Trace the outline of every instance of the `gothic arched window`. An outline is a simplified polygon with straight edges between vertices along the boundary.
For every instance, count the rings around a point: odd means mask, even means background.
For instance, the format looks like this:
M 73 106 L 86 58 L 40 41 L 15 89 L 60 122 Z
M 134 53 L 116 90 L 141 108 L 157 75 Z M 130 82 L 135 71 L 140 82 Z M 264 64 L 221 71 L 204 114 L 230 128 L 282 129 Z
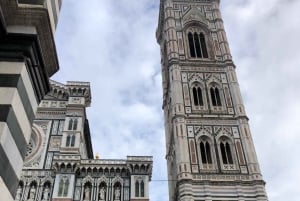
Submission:
M 59 182 L 58 195 L 60 197 L 66 197 L 68 194 L 69 183 L 69 179 L 67 177 L 63 177 Z
M 200 147 L 201 159 L 203 164 L 212 164 L 211 150 L 209 142 L 205 141 L 201 141 L 200 143 Z
M 76 119 L 74 119 L 73 129 L 71 130 L 77 130 L 77 128 L 78 120 Z
M 200 33 L 200 44 L 202 49 L 203 57 L 204 58 L 208 58 L 207 45 L 206 47 L 205 37 L 203 33 Z
M 75 145 L 76 136 L 73 134 L 68 134 L 68 136 L 66 138 L 66 147 L 74 147 Z
M 140 184 L 140 188 L 141 194 L 140 192 L 140 197 L 144 197 L 144 183 L 142 180 Z
M 77 130 L 78 120 L 79 119 L 70 119 L 69 121 L 68 130 Z
M 66 139 L 66 147 L 69 147 L 71 143 L 71 136 L 69 134 Z
M 75 143 L 75 135 L 72 135 L 71 140 L 70 146 L 73 147 L 74 147 Z
M 230 146 L 231 145 L 227 142 L 221 142 L 220 145 L 220 149 L 222 157 L 223 164 L 233 164 L 233 160 L 231 151 Z
M 72 130 L 73 126 L 73 119 L 70 119 L 69 121 L 68 130 Z
M 202 91 L 200 87 L 193 87 L 193 93 L 194 105 L 197 106 L 203 106 L 204 104 L 203 100 Z
M 188 41 L 190 52 L 190 56 L 193 58 L 208 58 L 207 46 L 206 45 L 205 37 L 203 33 L 200 33 L 200 34 L 196 32 L 193 33 L 189 32 L 188 35 Z
M 139 191 L 140 185 L 138 181 L 136 181 L 135 184 L 135 197 L 139 197 Z
M 145 192 L 144 185 L 144 181 L 142 180 L 137 180 L 135 183 L 135 197 L 144 197 Z
M 218 88 L 216 87 L 211 87 L 210 90 L 211 99 L 213 107 L 214 106 L 219 106 L 223 105 L 221 103 L 220 93 Z

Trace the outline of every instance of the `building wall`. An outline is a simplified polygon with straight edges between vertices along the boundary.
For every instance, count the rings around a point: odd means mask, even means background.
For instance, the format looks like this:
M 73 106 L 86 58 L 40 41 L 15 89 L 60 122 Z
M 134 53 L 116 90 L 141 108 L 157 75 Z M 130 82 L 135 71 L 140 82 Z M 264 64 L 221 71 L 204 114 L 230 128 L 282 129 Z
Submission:
M 18 201 L 32 200 L 37 201 L 45 201 L 50 200 L 54 201 L 71 200 L 77 201 L 86 200 L 99 200 L 103 201 L 114 200 L 126 201 L 133 200 L 149 200 L 149 183 L 151 179 L 152 165 L 152 157 L 142 156 L 128 156 L 127 159 L 93 159 L 93 154 L 90 136 L 86 114 L 86 107 L 90 106 L 91 98 L 89 82 L 69 82 L 65 85 L 51 80 L 51 90 L 40 104 L 37 110 L 36 118 L 33 123 L 31 135 L 28 146 L 22 173 L 15 199 Z M 135 192 L 135 182 L 138 181 L 138 192 Z
M 19 1 L 4 0 L 0 2 L 0 177 L 1 183 L 0 187 L 1 199 L 5 196 L 5 200 L 13 200 L 17 189 L 26 152 L 26 145 L 30 142 L 31 127 L 38 105 L 45 95 L 49 90 L 49 76 L 53 75 L 58 69 L 58 64 L 53 35 L 55 29 L 51 30 L 48 10 L 41 6 L 34 5 L 37 1 L 28 2 L 27 6 L 21 5 Z
M 166 143 L 170 201 L 177 200 L 183 201 L 194 200 L 267 200 L 263 181 L 249 127 L 235 71 L 235 66 L 232 59 L 220 11 L 218 0 L 206 0 L 200 1 L 184 0 L 162 0 L 160 6 L 159 22 L 157 32 L 157 40 L 161 47 L 163 87 L 163 107 L 165 115 Z

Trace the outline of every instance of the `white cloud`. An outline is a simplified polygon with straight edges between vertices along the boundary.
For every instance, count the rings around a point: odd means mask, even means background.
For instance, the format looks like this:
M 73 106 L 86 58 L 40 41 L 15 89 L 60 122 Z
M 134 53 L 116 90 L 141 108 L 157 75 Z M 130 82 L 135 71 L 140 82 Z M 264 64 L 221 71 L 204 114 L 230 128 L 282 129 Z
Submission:
M 76 1 L 64 0 L 63 7 L 56 35 L 56 43 L 58 50 L 61 70 L 53 79 L 63 82 L 70 80 L 90 81 L 92 88 L 92 107 L 88 109 L 88 116 L 92 133 L 94 152 L 99 152 L 103 158 L 123 158 L 127 155 L 154 155 L 153 180 L 166 179 L 165 144 L 164 140 L 163 113 L 161 109 L 162 97 L 160 70 L 160 53 L 155 37 L 158 14 L 158 1 L 148 0 L 121 0 L 117 1 L 105 0 Z M 300 142 L 298 125 L 300 124 L 299 87 L 300 64 L 299 49 L 300 22 L 299 1 L 291 0 L 222 0 L 221 4 L 225 26 L 245 103 L 258 156 L 270 200 L 275 201 L 287 200 L 296 201 L 300 192 L 298 187 L 300 176 L 298 172 L 299 163 L 297 157 L 300 153 L 298 146 Z M 168 201 L 167 182 L 152 181 L 151 186 L 151 201 Z

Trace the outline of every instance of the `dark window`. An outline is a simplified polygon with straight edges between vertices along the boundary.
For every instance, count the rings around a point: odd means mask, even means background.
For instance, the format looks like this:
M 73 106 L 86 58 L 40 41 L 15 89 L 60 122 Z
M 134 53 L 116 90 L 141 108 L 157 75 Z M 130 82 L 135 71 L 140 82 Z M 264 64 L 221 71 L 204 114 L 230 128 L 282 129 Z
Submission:
M 79 119 L 70 119 L 69 121 L 68 130 L 77 130 L 78 120 Z
M 66 147 L 74 147 L 75 146 L 75 142 L 76 136 L 74 135 L 68 135 L 66 139 Z
M 190 31 L 188 34 L 188 40 L 190 51 L 190 56 L 193 58 L 208 58 L 208 55 L 206 43 L 204 34 L 202 33 L 198 34 L 196 31 L 193 35 Z
M 140 184 L 141 192 L 140 197 L 144 197 L 144 182 L 142 180 Z
M 139 183 L 137 180 L 135 183 L 135 197 L 139 197 Z
M 233 164 L 233 161 L 230 147 L 229 143 L 226 142 L 226 150 L 228 161 L 229 164 Z
M 69 134 L 66 139 L 66 147 L 69 147 L 71 143 L 71 136 Z
M 193 87 L 193 91 L 194 105 L 196 106 L 200 106 L 198 105 L 202 106 L 204 105 L 203 102 L 202 91 L 200 87 Z
M 230 146 L 228 142 L 221 142 L 220 145 L 221 152 L 223 163 L 224 164 L 233 164 L 233 160 L 231 152 Z
M 71 140 L 71 147 L 74 147 L 75 143 L 75 135 L 72 135 Z M 69 136 L 68 135 L 68 137 L 69 137 Z
M 199 37 L 197 33 L 194 33 L 194 39 L 196 50 L 196 57 L 201 58 L 202 58 L 202 54 L 200 44 Z
M 77 128 L 78 120 L 76 118 L 74 121 L 73 130 L 77 130 Z
M 203 33 L 200 33 L 200 38 L 201 48 L 203 56 L 203 58 L 208 58 L 207 46 L 206 45 L 205 38 Z
M 211 154 L 210 145 L 207 141 L 205 144 L 206 151 L 207 159 L 208 164 L 211 164 L 212 163 Z
M 207 142 L 200 142 L 200 143 L 201 159 L 203 164 L 212 164 L 211 152 L 210 148 L 210 144 Z
M 68 130 L 72 130 L 73 124 L 73 119 L 70 119 L 69 121 Z
M 221 143 L 220 146 L 221 152 L 223 163 L 224 164 L 228 164 L 226 154 L 225 147 L 223 143 Z
M 195 50 L 194 39 L 192 33 L 188 33 L 188 38 L 190 50 L 191 57 L 196 57 Z
M 221 101 L 220 96 L 219 89 L 215 87 L 211 87 L 210 90 L 211 99 L 213 107 L 214 106 L 221 106 Z

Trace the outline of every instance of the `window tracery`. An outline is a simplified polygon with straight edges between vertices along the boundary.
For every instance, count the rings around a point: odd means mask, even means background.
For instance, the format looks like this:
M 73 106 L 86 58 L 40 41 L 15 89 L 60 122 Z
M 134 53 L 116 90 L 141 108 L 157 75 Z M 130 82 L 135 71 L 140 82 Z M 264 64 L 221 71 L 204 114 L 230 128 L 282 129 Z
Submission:
M 213 106 L 222 106 L 220 94 L 219 89 L 216 87 L 211 87 L 210 90 L 211 102 Z
M 75 146 L 75 142 L 76 138 L 75 134 L 68 134 L 66 138 L 66 147 L 74 147 Z
M 70 119 L 69 122 L 68 126 L 68 130 L 77 130 L 78 120 L 79 119 Z
M 61 178 L 59 182 L 58 196 L 61 197 L 66 197 L 68 194 L 69 182 L 69 178 L 65 176 Z
M 207 141 L 201 141 L 200 144 L 200 146 L 201 160 L 203 164 L 212 164 L 211 150 L 210 146 L 211 147 L 209 142 Z
M 205 36 L 203 32 L 195 31 L 194 32 L 190 31 L 189 31 L 187 35 L 188 35 L 188 41 L 190 53 L 190 57 L 195 58 L 208 58 L 208 54 L 206 42 Z
M 200 87 L 196 86 L 192 88 L 193 92 L 193 96 L 194 104 L 196 106 L 203 106 L 204 104 L 203 100 L 202 91 Z
M 220 144 L 220 148 L 222 159 L 223 164 L 233 164 L 233 159 L 231 151 L 230 145 L 226 140 L 225 142 L 221 142 Z
M 135 184 L 135 197 L 139 197 L 139 187 L 140 185 L 138 181 L 136 181 Z
M 145 195 L 145 188 L 144 181 L 140 178 L 136 180 L 135 185 L 135 197 L 144 197 Z

